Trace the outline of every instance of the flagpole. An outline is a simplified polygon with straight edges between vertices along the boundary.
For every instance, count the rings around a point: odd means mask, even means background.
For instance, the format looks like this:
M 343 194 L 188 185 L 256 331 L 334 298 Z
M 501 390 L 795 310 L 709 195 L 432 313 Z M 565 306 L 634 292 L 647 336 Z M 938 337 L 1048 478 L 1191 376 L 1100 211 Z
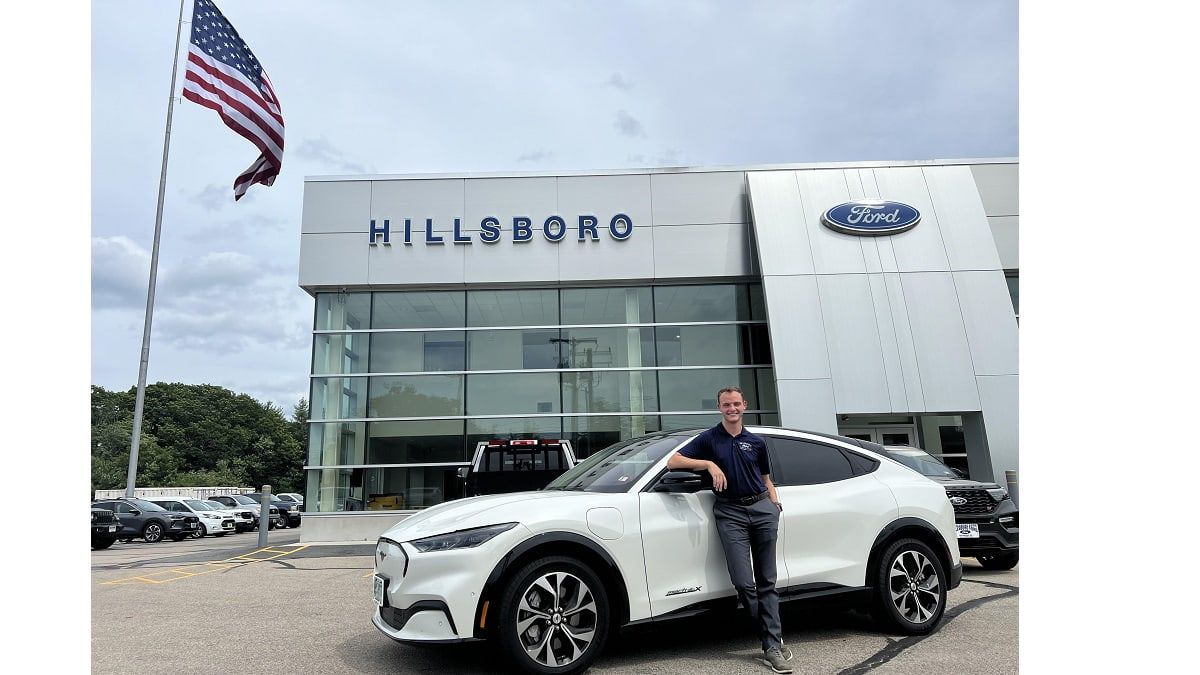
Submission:
M 160 240 L 171 129 L 183 11 L 185 0 L 180 0 L 180 4 L 175 47 L 172 70 L 170 95 L 168 102 L 162 163 L 158 193 L 156 217 L 152 250 L 143 335 L 141 347 L 139 371 L 125 497 L 133 497 L 136 477 L 148 366 L 149 348 L 154 303 Z

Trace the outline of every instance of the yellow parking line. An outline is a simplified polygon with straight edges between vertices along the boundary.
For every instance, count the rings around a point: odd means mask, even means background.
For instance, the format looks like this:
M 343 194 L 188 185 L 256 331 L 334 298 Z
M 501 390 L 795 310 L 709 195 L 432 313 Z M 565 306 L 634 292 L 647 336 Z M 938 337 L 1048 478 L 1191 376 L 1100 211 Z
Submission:
M 285 551 L 276 550 L 268 547 L 223 560 L 197 563 L 190 567 L 195 568 L 207 566 L 212 568 L 204 571 L 193 571 L 189 569 L 173 568 L 147 574 L 101 582 L 101 585 L 117 585 L 130 582 L 138 582 L 160 584 L 175 580 L 189 578 L 213 572 L 222 571 L 252 563 L 274 560 L 307 548 L 309 545 L 301 545 Z M 268 553 L 268 557 L 247 557 L 260 553 Z M 156 579 L 151 577 L 161 576 L 170 574 L 176 575 L 165 578 Z

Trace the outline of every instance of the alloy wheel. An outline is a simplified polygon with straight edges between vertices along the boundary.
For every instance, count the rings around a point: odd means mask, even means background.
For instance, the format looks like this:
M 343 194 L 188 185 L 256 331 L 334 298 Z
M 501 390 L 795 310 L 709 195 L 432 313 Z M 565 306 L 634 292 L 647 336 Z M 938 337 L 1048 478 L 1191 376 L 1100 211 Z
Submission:
M 156 523 L 150 523 L 145 528 L 143 538 L 149 543 L 155 543 L 161 540 L 163 535 L 162 527 Z
M 919 624 L 926 622 L 936 614 L 940 601 L 940 581 L 937 570 L 931 561 L 919 551 L 909 549 L 901 552 L 892 563 L 889 575 L 889 589 L 891 601 L 901 616 L 910 623 Z
M 522 594 L 517 608 L 516 629 L 519 642 L 530 659 L 541 665 L 554 668 L 570 665 L 579 659 L 593 642 L 598 623 L 597 605 L 592 591 L 578 576 L 565 572 L 549 572 L 536 579 Z

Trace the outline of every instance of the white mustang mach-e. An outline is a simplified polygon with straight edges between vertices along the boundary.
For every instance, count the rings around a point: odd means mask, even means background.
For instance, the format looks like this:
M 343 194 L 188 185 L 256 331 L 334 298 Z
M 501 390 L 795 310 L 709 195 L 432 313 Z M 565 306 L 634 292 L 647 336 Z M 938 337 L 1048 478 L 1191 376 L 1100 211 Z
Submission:
M 667 470 L 667 458 L 703 430 L 657 433 L 621 442 L 592 455 L 539 491 L 468 498 L 433 506 L 395 525 L 378 540 L 373 585 L 376 608 L 373 623 L 382 633 L 400 642 L 435 643 L 495 640 L 517 668 L 536 673 L 573 673 L 585 669 L 599 656 L 612 630 L 641 623 L 734 608 L 737 602 L 712 517 L 713 494 L 708 474 Z M 770 447 L 771 475 L 782 504 L 777 550 L 777 585 L 782 601 L 836 595 L 867 606 L 888 629 L 907 635 L 933 631 L 944 613 L 947 591 L 958 586 L 962 574 L 953 509 L 942 486 L 887 457 L 876 443 L 772 427 L 748 426 Z

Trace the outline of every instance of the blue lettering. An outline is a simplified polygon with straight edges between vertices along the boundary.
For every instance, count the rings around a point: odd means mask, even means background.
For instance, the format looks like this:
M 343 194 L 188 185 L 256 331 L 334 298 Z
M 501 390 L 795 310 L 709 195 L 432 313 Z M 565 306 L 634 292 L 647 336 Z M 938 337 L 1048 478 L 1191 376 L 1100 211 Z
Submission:
M 439 244 L 444 243 L 442 238 L 433 234 L 433 220 L 430 218 L 426 220 L 425 234 L 426 232 L 426 244 Z
M 543 228 L 544 234 L 546 239 L 553 242 L 561 241 L 565 237 L 566 231 L 566 223 L 561 217 L 554 215 L 547 218 L 544 223 Z M 557 227 L 557 233 L 552 234 L 552 227 Z
M 585 241 L 585 232 L 588 233 L 588 238 L 594 241 L 599 240 L 598 229 L 597 231 L 598 220 L 595 216 L 589 215 L 580 215 L 578 218 L 578 241 Z
M 615 239 L 620 240 L 628 239 L 632 235 L 633 225 L 629 216 L 618 213 L 612 217 L 609 226 L 611 236 Z
M 381 234 L 383 238 L 382 243 L 386 245 L 390 245 L 390 221 L 384 218 L 382 227 L 376 227 L 376 219 L 370 219 L 370 245 L 377 245 L 377 236 Z
M 499 222 L 497 218 L 489 216 L 482 219 L 481 224 L 481 231 L 480 238 L 482 242 L 490 244 L 498 242 L 500 238 L 500 232 Z
M 454 218 L 454 233 L 453 240 L 455 244 L 471 244 L 472 240 L 470 236 L 462 236 L 460 233 L 461 220 L 458 218 Z
M 404 224 L 404 236 L 403 243 L 406 245 L 411 245 L 411 219 L 405 219 Z
M 527 242 L 532 239 L 531 220 L 526 217 L 513 217 L 513 239 L 514 243 L 521 242 Z

